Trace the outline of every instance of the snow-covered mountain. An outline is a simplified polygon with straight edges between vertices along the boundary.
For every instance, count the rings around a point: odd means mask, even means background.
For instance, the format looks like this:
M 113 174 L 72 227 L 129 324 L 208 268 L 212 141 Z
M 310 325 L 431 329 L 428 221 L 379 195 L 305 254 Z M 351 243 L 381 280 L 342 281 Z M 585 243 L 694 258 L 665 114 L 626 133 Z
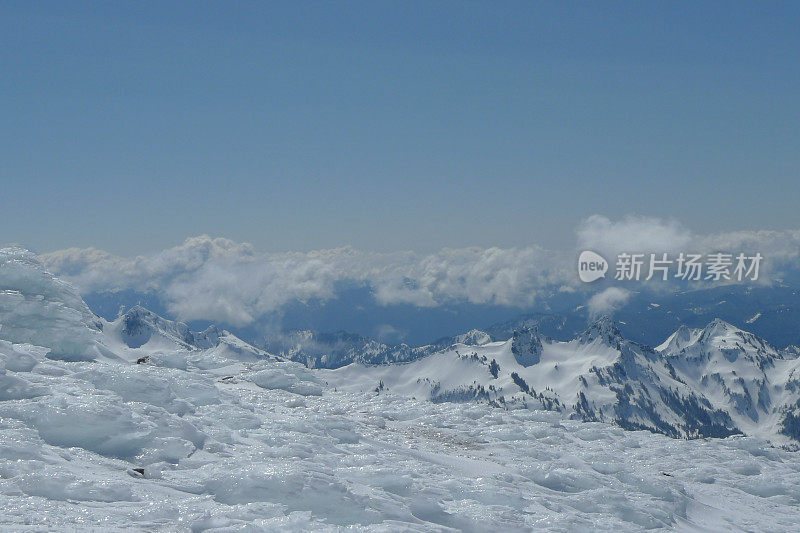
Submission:
M 112 322 L 98 317 L 104 343 L 117 352 L 139 354 L 146 352 L 161 352 L 180 349 L 189 350 L 210 350 L 215 352 L 226 351 L 231 355 L 248 358 L 259 357 L 269 357 L 268 353 L 245 342 L 226 330 L 220 330 L 213 325 L 201 332 L 194 332 L 184 323 L 166 319 L 140 306 L 133 306 Z
M 322 333 L 309 330 L 295 330 L 269 335 L 264 342 L 265 349 L 287 359 L 299 362 L 311 368 L 336 368 L 354 363 L 373 364 L 408 361 L 427 353 L 423 349 L 411 347 L 405 344 L 391 346 L 361 335 L 345 332 Z
M 218 342 L 218 331 L 212 326 L 207 331 L 200 333 L 192 333 L 186 324 L 167 320 L 138 305 L 125 312 L 120 314 L 116 321 L 110 322 L 104 327 L 104 331 L 113 335 L 130 348 L 138 348 L 146 344 L 160 344 L 170 348 L 185 348 L 190 349 L 210 347 Z
M 798 421 L 800 390 L 798 378 L 800 359 L 794 350 L 779 351 L 757 336 L 717 319 L 701 330 L 678 329 L 660 348 L 662 354 L 683 382 L 707 399 L 711 405 L 728 413 L 736 426 L 744 433 L 772 439 L 783 436 L 800 441 Z
M 573 341 L 557 343 L 526 327 L 504 342 L 489 342 L 476 331 L 413 361 L 374 365 L 355 363 L 333 370 L 313 370 L 294 362 L 281 361 L 223 331 L 197 332 L 137 307 L 109 322 L 93 316 L 73 288 L 49 274 L 30 253 L 17 249 L 0 250 L 0 509 L 0 530 L 290 531 L 527 531 L 680 529 L 685 530 L 789 530 L 800 521 L 800 464 L 797 453 L 770 447 L 759 437 L 686 441 L 568 417 L 600 420 L 622 415 L 634 427 L 655 425 L 654 412 L 687 436 L 702 417 L 731 431 L 723 409 L 702 404 L 702 397 L 672 375 L 667 364 L 674 357 L 625 340 L 609 320 L 599 321 Z M 787 376 L 786 390 L 793 390 L 795 352 L 777 354 L 766 345 L 719 324 L 681 348 L 702 359 L 704 373 L 720 373 L 718 356 Z M 672 386 L 681 402 L 701 405 L 694 414 L 669 401 L 653 399 Z M 696 348 L 701 341 L 719 351 Z
M 271 334 L 264 339 L 264 348 L 270 352 L 290 360 L 302 363 L 310 368 L 322 368 L 333 369 L 355 363 L 370 365 L 406 362 L 434 353 L 457 343 L 479 345 L 491 342 L 491 336 L 484 331 L 473 329 L 466 333 L 440 339 L 432 344 L 416 347 L 403 343 L 392 346 L 362 335 L 341 331 L 330 333 L 318 332 L 310 330 L 294 330 Z
M 571 341 L 556 341 L 539 335 L 535 328 L 522 327 L 507 341 L 471 345 L 463 342 L 403 364 L 363 365 L 356 364 L 323 373 L 328 381 L 344 389 L 386 391 L 435 401 L 481 401 L 496 405 L 539 405 L 582 420 L 611 422 L 627 429 L 645 429 L 678 438 L 721 437 L 738 434 L 757 435 L 788 446 L 797 440 L 797 371 L 800 361 L 795 352 L 780 352 L 761 339 L 717 319 L 701 331 L 682 327 L 656 349 L 624 339 L 612 320 L 603 317 Z

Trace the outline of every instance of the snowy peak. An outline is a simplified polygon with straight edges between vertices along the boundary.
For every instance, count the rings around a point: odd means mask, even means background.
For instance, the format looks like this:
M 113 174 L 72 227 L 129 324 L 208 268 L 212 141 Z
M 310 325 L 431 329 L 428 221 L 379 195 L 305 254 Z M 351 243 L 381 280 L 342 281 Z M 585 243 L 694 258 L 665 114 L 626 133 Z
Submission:
M 269 357 L 268 353 L 252 346 L 227 331 L 221 330 L 213 325 L 201 332 L 193 332 L 185 323 L 166 319 L 138 304 L 125 312 L 114 321 L 105 323 L 103 337 L 109 346 L 117 346 L 121 348 L 146 353 L 157 351 L 182 350 L 192 351 L 199 350 L 211 350 L 222 351 L 228 358 L 252 358 Z
M 189 349 L 196 348 L 194 336 L 186 324 L 165 319 L 141 306 L 137 305 L 127 311 L 111 324 L 113 329 L 118 330 L 121 339 L 129 348 L 138 348 L 156 339 L 173 343 L 179 347 Z
M 587 344 L 599 341 L 609 346 L 618 346 L 620 342 L 624 340 L 623 336 L 611 318 L 607 316 L 602 316 L 594 322 L 582 333 L 578 336 L 577 340 L 583 344 Z
M 518 363 L 524 367 L 528 367 L 540 362 L 541 356 L 543 349 L 543 345 L 537 329 L 533 328 L 525 328 L 515 331 L 511 340 L 512 344 L 511 349 L 515 359 Z
M 766 341 L 760 337 L 737 327 L 721 319 L 715 319 L 702 329 L 695 329 L 682 326 L 656 349 L 668 355 L 676 355 L 682 352 L 706 352 L 716 350 L 730 350 L 734 349 L 746 352 L 752 352 L 779 358 L 779 352 Z
M 311 368 L 337 368 L 354 363 L 378 364 L 407 361 L 433 351 L 429 347 L 413 348 L 405 344 L 390 346 L 368 337 L 343 331 L 325 333 L 308 330 L 293 330 L 271 334 L 266 338 L 264 344 L 267 351 L 293 361 L 299 362 Z
M 714 318 L 702 331 L 698 342 L 708 342 L 713 339 L 720 338 L 727 338 L 727 337 L 740 335 L 744 331 L 719 318 Z
M 778 351 L 765 340 L 752 333 L 740 329 L 720 319 L 715 319 L 705 327 L 697 342 L 721 349 L 732 348 L 737 348 L 754 351 L 767 354 L 773 357 L 778 356 Z
M 658 352 L 678 353 L 687 347 L 695 343 L 699 338 L 703 331 L 702 329 L 691 328 L 685 325 L 681 325 L 678 329 L 666 339 L 664 343 L 655 348 Z
M 778 351 L 763 339 L 749 332 L 740 329 L 730 324 L 720 320 L 715 320 L 703 329 L 695 345 L 707 351 L 719 350 L 724 351 L 730 351 L 734 350 L 755 355 L 760 357 L 775 358 L 779 357 Z
M 484 331 L 476 329 L 473 329 L 465 333 L 457 335 L 452 338 L 453 343 L 463 343 L 461 344 L 480 346 L 486 344 L 492 341 L 490 334 Z
M 674 372 L 693 390 L 707 398 L 712 405 L 728 413 L 738 428 L 747 434 L 758 434 L 768 438 L 776 433 L 786 434 L 786 407 L 799 401 L 798 390 L 791 382 L 793 358 L 787 353 L 780 353 L 763 339 L 720 319 L 715 319 L 701 330 L 678 330 L 668 341 L 661 352 Z
M 695 330 L 682 326 L 658 348 L 664 355 L 673 356 L 684 354 L 689 357 L 713 359 L 716 354 L 722 354 L 730 360 L 734 360 L 741 355 L 760 366 L 771 365 L 774 359 L 779 359 L 783 357 L 778 350 L 773 347 L 764 339 L 720 319 L 715 319 L 701 330 Z

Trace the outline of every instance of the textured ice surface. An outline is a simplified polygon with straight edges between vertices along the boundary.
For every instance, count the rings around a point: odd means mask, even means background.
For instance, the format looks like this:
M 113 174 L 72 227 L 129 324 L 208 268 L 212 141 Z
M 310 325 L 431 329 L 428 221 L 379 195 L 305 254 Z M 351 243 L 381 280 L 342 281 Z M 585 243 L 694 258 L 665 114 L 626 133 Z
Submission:
M 34 347 L 1 343 L 0 352 L 6 360 L 32 358 L 1 375 L 15 380 L 25 393 L 0 401 L 0 526 L 27 526 L 31 529 L 82 527 L 201 531 L 254 529 L 325 530 L 351 525 L 376 531 L 417 530 L 640 530 L 646 528 L 789 531 L 800 521 L 800 458 L 794 453 L 768 447 L 761 441 L 748 438 L 684 441 L 644 432 L 631 432 L 609 425 L 565 420 L 556 412 L 496 409 L 482 404 L 440 404 L 383 394 L 334 391 L 300 365 L 263 361 L 241 364 L 230 375 L 195 367 L 190 361 L 197 353 L 177 350 L 172 357 L 187 359 L 183 365 L 51 361 L 41 356 Z

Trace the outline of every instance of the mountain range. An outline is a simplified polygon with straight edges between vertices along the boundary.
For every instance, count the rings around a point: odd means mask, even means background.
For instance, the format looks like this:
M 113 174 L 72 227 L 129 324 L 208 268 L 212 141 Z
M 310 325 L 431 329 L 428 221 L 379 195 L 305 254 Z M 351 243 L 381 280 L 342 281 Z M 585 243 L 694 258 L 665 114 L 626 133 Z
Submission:
M 422 346 L 388 345 L 363 336 L 344 333 L 322 334 L 307 330 L 291 332 L 257 347 L 214 325 L 195 332 L 186 324 L 164 318 L 138 305 L 122 311 L 113 321 L 95 315 L 73 289 L 42 269 L 32 257 L 18 253 L 13 261 L 5 261 L 3 295 L 0 301 L 0 337 L 10 342 L 49 347 L 48 358 L 69 361 L 110 360 L 133 363 L 158 362 L 176 351 L 197 354 L 190 359 L 197 367 L 226 366 L 232 361 L 297 361 L 312 369 L 317 377 L 337 389 L 405 396 L 437 402 L 480 402 L 507 409 L 524 408 L 555 410 L 568 418 L 609 423 L 631 430 L 642 429 L 679 438 L 727 437 L 734 435 L 754 435 L 789 448 L 800 442 L 800 350 L 793 345 L 779 350 L 764 339 L 716 318 L 700 329 L 681 325 L 656 348 L 624 337 L 618 323 L 604 316 L 567 341 L 556 339 L 538 329 L 566 324 L 548 315 L 508 330 L 507 338 L 498 340 L 502 327 L 491 332 L 475 330 Z M 39 295 L 31 298 L 19 290 L 21 286 L 36 287 Z M 7 382 L 4 394 L 12 395 L 13 382 Z
M 546 337 L 533 328 L 518 329 L 507 341 L 472 343 L 458 341 L 443 349 L 426 348 L 431 352 L 411 362 L 357 363 L 321 372 L 327 381 L 346 390 L 369 390 L 424 398 L 436 402 L 486 402 L 499 407 L 532 407 L 558 411 L 571 418 L 612 423 L 631 430 L 643 429 L 679 438 L 725 437 L 739 434 L 756 435 L 781 445 L 795 447 L 800 437 L 798 418 L 800 411 L 800 360 L 796 347 L 778 350 L 762 339 L 717 318 L 701 329 L 681 327 L 656 349 L 624 338 L 613 320 L 603 316 L 569 342 Z
M 394 304 L 377 304 L 368 287 L 338 287 L 331 299 L 293 302 L 247 326 L 216 323 L 252 344 L 281 343 L 281 337 L 297 331 L 309 331 L 363 336 L 391 347 L 403 345 L 418 346 L 432 344 L 455 333 L 477 328 L 490 334 L 494 340 L 507 340 L 515 329 L 535 325 L 541 333 L 559 340 L 568 340 L 581 333 L 593 316 L 586 304 L 593 292 L 553 292 L 542 296 L 531 308 L 521 308 L 461 303 L 444 303 L 436 308 Z M 717 317 L 760 336 L 779 348 L 800 344 L 800 292 L 798 282 L 776 282 L 768 286 L 729 285 L 669 291 L 650 290 L 645 284 L 630 292 L 627 302 L 613 311 L 617 326 L 627 339 L 656 346 L 681 325 L 699 329 Z M 129 308 L 139 304 L 163 316 L 171 316 L 168 296 L 156 291 L 136 291 L 128 289 L 91 292 L 83 296 L 92 311 L 108 320 L 115 320 L 121 307 Z M 202 330 L 211 325 L 211 321 L 196 320 L 188 323 L 193 329 Z
M 118 353 L 156 352 L 178 349 L 224 351 L 227 357 L 289 359 L 315 369 L 322 380 L 342 390 L 396 394 L 439 402 L 483 402 L 501 408 L 532 408 L 559 411 L 569 418 L 610 423 L 632 430 L 646 430 L 678 438 L 697 438 L 753 435 L 792 449 L 800 442 L 800 350 L 794 346 L 779 350 L 761 338 L 717 318 L 702 328 L 681 326 L 656 348 L 624 338 L 617 324 L 608 317 L 599 318 L 571 340 L 561 341 L 542 334 L 535 326 L 524 326 L 512 331 L 508 339 L 496 342 L 488 332 L 474 330 L 420 347 L 386 345 L 369 338 L 343 332 L 327 334 L 298 330 L 260 349 L 215 326 L 193 333 L 185 323 L 169 320 L 136 305 L 111 322 L 96 316 L 105 346 Z

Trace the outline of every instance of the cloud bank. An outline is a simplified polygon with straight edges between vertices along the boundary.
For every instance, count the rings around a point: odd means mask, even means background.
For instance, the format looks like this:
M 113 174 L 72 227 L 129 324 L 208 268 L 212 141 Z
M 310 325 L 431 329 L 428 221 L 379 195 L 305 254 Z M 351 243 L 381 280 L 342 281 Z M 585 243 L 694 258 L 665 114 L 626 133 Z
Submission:
M 190 238 L 180 245 L 154 254 L 125 258 L 95 248 L 61 250 L 39 256 L 48 269 L 76 285 L 82 293 L 114 289 L 156 290 L 164 295 L 170 311 L 181 320 L 206 319 L 238 326 L 247 325 L 291 301 L 334 298 L 336 283 L 347 280 L 368 284 L 379 305 L 406 304 L 429 308 L 451 302 L 531 307 L 541 298 L 557 290 L 585 290 L 593 292 L 608 286 L 586 286 L 579 282 L 576 270 L 577 253 L 584 249 L 596 250 L 610 260 L 619 252 L 736 251 L 760 251 L 765 257 L 763 270 L 765 283 L 789 270 L 799 270 L 800 231 L 746 231 L 712 235 L 697 235 L 675 221 L 633 216 L 614 221 L 599 214 L 583 220 L 577 229 L 575 247 L 555 252 L 538 247 L 444 249 L 428 255 L 411 252 L 377 253 L 356 250 L 349 247 L 308 252 L 261 253 L 248 244 L 204 235 Z M 608 292 L 592 304 L 598 309 L 625 303 L 619 293 Z
M 535 247 L 512 249 L 489 248 L 445 249 L 433 254 L 421 255 L 409 252 L 373 253 L 344 248 L 303 253 L 293 252 L 270 254 L 258 253 L 250 245 L 204 235 L 188 239 L 179 246 L 153 255 L 123 258 L 95 249 L 68 249 L 42 255 L 41 259 L 50 270 L 75 284 L 83 292 L 129 288 L 161 291 L 166 296 L 170 311 L 183 320 L 209 319 L 240 326 L 249 324 L 262 315 L 276 310 L 289 301 L 332 298 L 337 281 L 353 280 L 369 284 L 378 303 L 387 305 L 403 303 L 430 308 L 452 300 L 480 304 L 531 305 L 543 289 L 569 281 L 560 255 Z

